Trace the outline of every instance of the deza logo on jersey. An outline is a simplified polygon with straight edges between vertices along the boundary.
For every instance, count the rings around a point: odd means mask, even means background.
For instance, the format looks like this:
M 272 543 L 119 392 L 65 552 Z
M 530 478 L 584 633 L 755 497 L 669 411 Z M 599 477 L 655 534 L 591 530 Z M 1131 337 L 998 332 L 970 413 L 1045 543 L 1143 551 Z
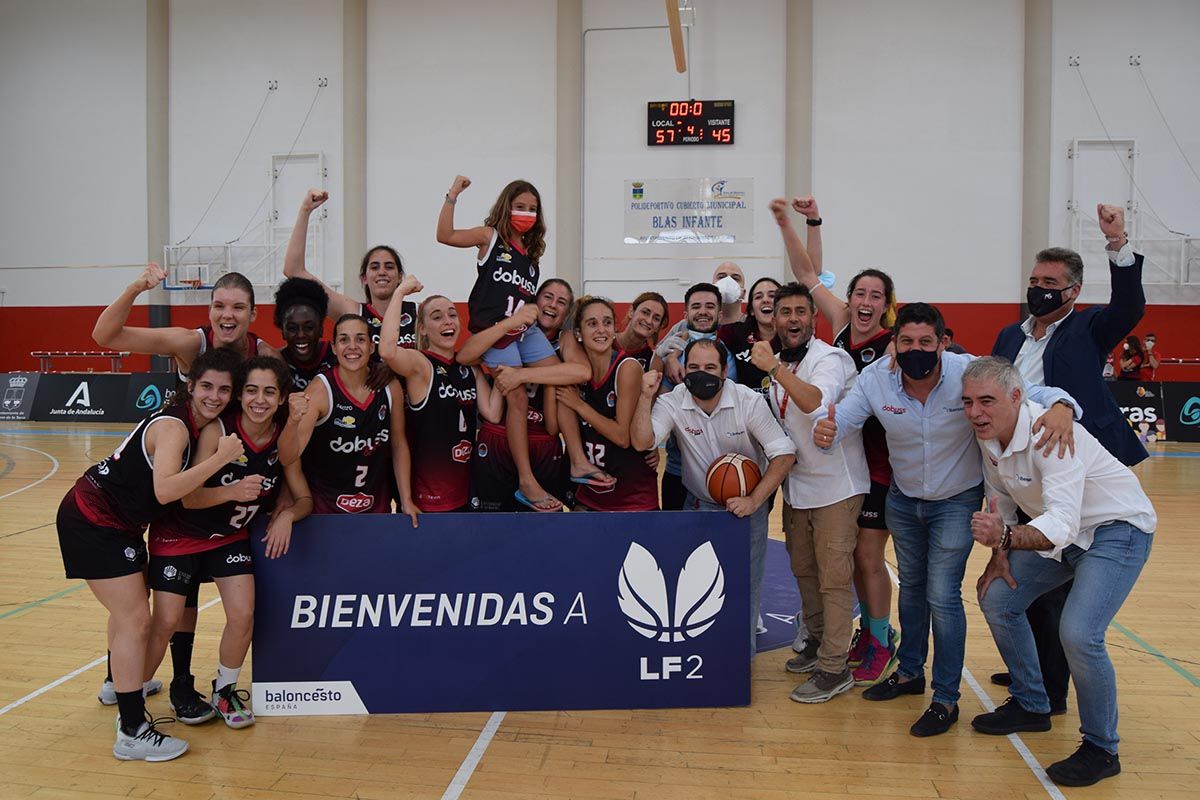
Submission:
M 643 637 L 665 643 L 685 642 L 697 638 L 713 625 L 724 604 L 724 572 L 710 541 L 701 544 L 688 557 L 676 580 L 673 605 L 666 580 L 654 556 L 640 544 L 632 542 L 618 575 L 618 603 L 630 627 Z M 703 657 L 694 655 L 667 655 L 653 659 L 641 657 L 640 680 L 669 680 L 673 674 L 683 674 L 685 661 L 690 667 L 685 679 L 702 679 Z
M 461 441 L 452 448 L 452 459 L 459 463 L 468 463 L 473 449 L 471 442 L 464 440 Z M 484 449 L 480 456 L 486 456 L 486 451 Z M 481 448 L 486 447 L 481 444 Z

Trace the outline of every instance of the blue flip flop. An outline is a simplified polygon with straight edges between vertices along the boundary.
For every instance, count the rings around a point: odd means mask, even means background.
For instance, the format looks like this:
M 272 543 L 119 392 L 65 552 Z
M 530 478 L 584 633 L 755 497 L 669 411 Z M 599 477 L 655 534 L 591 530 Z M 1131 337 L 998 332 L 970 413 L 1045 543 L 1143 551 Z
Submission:
M 596 477 L 604 473 L 599 471 L 595 471 L 582 476 L 570 476 L 570 481 L 574 483 L 593 487 L 606 488 L 611 488 L 617 481 L 607 482 L 596 479 Z
M 522 491 L 518 490 L 514 494 L 515 499 L 522 504 L 538 512 L 545 513 L 561 512 L 563 508 L 562 503 L 555 498 L 549 495 L 536 501 L 531 501 Z M 540 508 L 534 503 L 544 503 L 550 500 L 555 501 L 559 505 L 555 508 Z

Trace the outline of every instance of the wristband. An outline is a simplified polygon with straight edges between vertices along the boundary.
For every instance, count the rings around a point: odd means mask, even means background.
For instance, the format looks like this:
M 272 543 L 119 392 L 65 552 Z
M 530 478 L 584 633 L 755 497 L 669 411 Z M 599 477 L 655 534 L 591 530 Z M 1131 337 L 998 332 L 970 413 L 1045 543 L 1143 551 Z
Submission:
M 999 550 L 1006 552 L 1010 550 L 1012 542 L 1012 530 L 1006 523 L 999 543 Z
M 445 202 L 452 205 L 456 204 L 456 198 L 452 198 L 447 191 L 445 198 Z
M 815 219 L 806 219 L 806 225 L 810 227 L 818 227 L 822 225 L 823 220 L 819 217 Z
M 776 374 L 782 366 L 782 362 L 778 360 L 776 364 L 768 372 L 768 376 L 773 379 L 775 378 Z

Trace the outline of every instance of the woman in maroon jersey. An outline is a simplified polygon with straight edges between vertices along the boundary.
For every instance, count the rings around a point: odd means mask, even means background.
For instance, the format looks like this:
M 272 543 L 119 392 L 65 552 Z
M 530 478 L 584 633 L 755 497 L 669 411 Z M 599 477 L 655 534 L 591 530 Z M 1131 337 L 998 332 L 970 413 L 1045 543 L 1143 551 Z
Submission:
M 328 308 L 328 300 L 324 288 L 317 282 L 303 278 L 288 278 L 280 284 L 275 293 L 274 323 L 282 334 L 284 345 L 280 353 L 291 372 L 292 388 L 302 391 L 318 374 L 336 366 L 337 361 L 330 342 L 322 339 L 323 327 Z
M 609 300 L 596 297 L 580 298 L 576 314 L 574 336 L 586 355 L 592 370 L 591 380 L 581 387 L 557 387 L 556 394 L 562 428 L 579 424 L 586 458 L 593 467 L 611 476 L 616 482 L 605 486 L 583 485 L 576 492 L 576 502 L 586 509 L 598 511 L 635 511 L 658 510 L 657 474 L 647 463 L 644 454 L 630 447 L 630 428 L 640 393 L 643 370 L 639 361 L 616 350 L 615 312 Z
M 290 375 L 284 364 L 277 359 L 259 356 L 239 364 L 233 385 L 239 401 L 228 408 L 217 424 L 208 426 L 199 434 L 197 459 L 211 456 L 225 432 L 236 435 L 245 447 L 242 455 L 222 468 L 149 527 L 149 582 L 154 592 L 154 608 L 146 660 L 146 675 L 152 677 L 165 653 L 170 638 L 184 612 L 185 599 L 193 585 L 210 578 L 215 581 L 226 617 L 209 708 L 174 710 L 180 722 L 197 725 L 219 713 L 231 729 L 254 724 L 254 716 L 246 705 L 248 694 L 237 689 L 237 680 L 251 640 L 254 609 L 253 565 L 248 529 L 255 516 L 272 514 L 265 538 L 268 559 L 287 553 L 293 523 L 312 512 L 312 498 L 298 461 L 281 466 L 277 444 Z
M 775 332 L 774 317 L 774 298 L 781 284 L 773 278 L 763 277 L 755 281 L 750 287 L 747 313 L 743 319 L 722 325 L 718 328 L 717 339 L 724 344 L 736 363 L 736 382 L 767 396 L 771 382 L 770 376 L 759 368 L 752 360 L 751 353 L 754 344 L 759 341 L 771 342 L 773 353 L 779 351 L 780 344 Z
M 395 378 L 383 390 L 374 390 L 369 386 L 370 362 L 374 349 L 369 326 L 361 316 L 349 314 L 341 317 L 334 326 L 333 349 L 339 363 L 334 369 L 318 375 L 303 394 L 290 397 L 288 421 L 279 439 L 280 459 L 287 465 L 301 457 L 302 468 L 313 497 L 314 513 L 391 513 L 393 476 L 400 495 L 398 502 L 401 513 L 408 514 L 416 527 L 416 510 L 411 497 L 411 462 L 405 437 L 404 392 Z M 383 341 L 395 347 L 390 336 Z
M 231 398 L 236 356 L 220 348 L 195 357 L 185 386 L 169 405 L 139 423 L 109 457 L 88 469 L 61 501 L 57 516 L 58 537 L 67 578 L 83 579 L 110 615 L 108 624 L 112 671 L 119 714 L 114 755 L 117 759 L 160 761 L 177 757 L 187 750 L 187 743 L 159 732 L 144 710 L 143 679 L 150 615 L 145 579 L 146 549 L 141 536 L 146 526 L 166 511 L 166 507 L 199 487 L 218 470 L 243 454 L 243 445 L 236 435 L 219 436 L 213 453 L 201 460 L 196 453 L 200 433 L 219 418 Z
M 644 371 L 652 368 L 655 355 L 654 348 L 662 331 L 670 324 L 667 303 L 660 293 L 647 291 L 640 294 L 633 301 L 626 316 L 623 329 L 617 335 L 616 346 L 625 354 L 638 360 Z
M 860 625 L 852 644 L 849 661 L 857 685 L 873 685 L 891 673 L 896 659 L 900 634 L 890 625 L 891 583 L 884 560 L 884 551 L 889 534 L 885 516 L 885 501 L 891 477 L 885 434 L 880 423 L 872 417 L 863 428 L 863 441 L 872 485 L 858 520 L 859 531 L 855 553 L 854 581 L 861 608 Z M 844 302 L 819 282 L 816 269 L 787 216 L 787 202 L 779 199 L 772 202 L 771 209 L 781 229 L 793 273 L 799 282 L 808 287 L 819 312 L 829 320 L 835 333 L 833 344 L 850 353 L 859 371 L 885 354 L 890 346 L 896 309 L 894 283 L 886 273 L 876 269 L 864 269 L 851 280 Z M 816 214 L 815 201 L 809 198 L 811 208 L 802 209 L 793 201 L 793 208 L 802 213 Z
M 420 467 L 412 479 L 412 501 L 421 512 L 470 511 L 470 464 L 475 445 L 477 415 L 491 422 L 500 422 L 503 414 L 503 399 L 493 391 L 480 370 L 456 362 L 455 349 L 460 329 L 457 311 L 453 303 L 443 296 L 431 295 L 419 305 L 417 327 L 420 350 L 407 350 L 384 342 L 381 346 L 382 359 L 394 372 L 404 378 L 407 386 L 407 436 L 413 460 Z M 407 275 L 397 292 L 404 296 L 421 291 L 423 287 L 415 276 Z M 397 311 L 390 307 L 384 323 L 389 324 Z

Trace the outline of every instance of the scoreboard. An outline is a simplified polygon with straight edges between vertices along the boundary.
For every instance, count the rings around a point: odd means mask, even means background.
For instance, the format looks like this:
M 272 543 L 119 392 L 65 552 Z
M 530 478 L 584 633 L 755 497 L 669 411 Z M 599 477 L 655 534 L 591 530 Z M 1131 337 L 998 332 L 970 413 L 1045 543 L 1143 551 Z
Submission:
M 734 100 L 684 100 L 680 101 L 655 101 L 647 103 L 648 135 L 647 146 L 714 145 L 730 145 L 734 143 Z

